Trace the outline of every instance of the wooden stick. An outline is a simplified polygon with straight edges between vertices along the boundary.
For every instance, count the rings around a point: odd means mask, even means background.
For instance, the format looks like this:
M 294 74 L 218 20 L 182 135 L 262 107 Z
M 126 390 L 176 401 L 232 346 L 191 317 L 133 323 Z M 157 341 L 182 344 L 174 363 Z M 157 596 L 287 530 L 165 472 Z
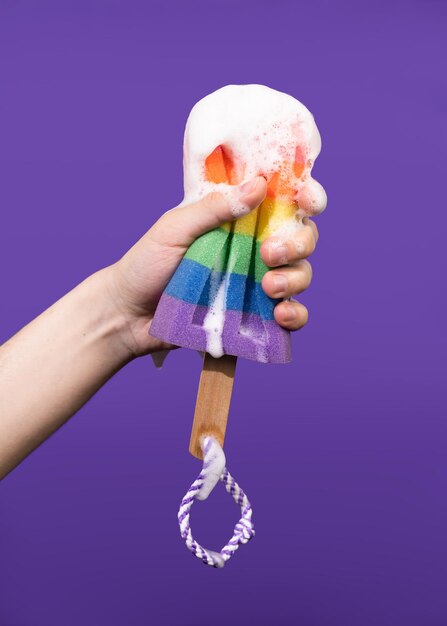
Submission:
M 225 355 L 220 358 L 216 359 L 206 353 L 204 359 L 203 367 L 200 379 L 189 448 L 190 453 L 199 459 L 203 459 L 200 443 L 201 438 L 206 435 L 212 435 L 219 443 L 223 447 L 235 373 L 237 357 L 229 355 Z

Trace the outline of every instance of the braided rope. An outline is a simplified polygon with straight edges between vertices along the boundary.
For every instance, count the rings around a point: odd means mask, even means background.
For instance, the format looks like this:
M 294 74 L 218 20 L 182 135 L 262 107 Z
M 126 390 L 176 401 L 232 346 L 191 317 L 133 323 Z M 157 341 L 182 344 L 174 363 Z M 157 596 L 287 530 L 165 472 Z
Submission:
M 252 518 L 252 507 L 245 493 L 225 467 L 225 457 L 222 449 L 216 440 L 212 437 L 204 437 L 201 443 L 204 454 L 204 461 L 202 470 L 197 478 L 192 484 L 182 500 L 178 514 L 178 518 L 181 536 L 185 543 L 187 548 L 204 563 L 213 567 L 220 568 L 224 566 L 226 561 L 230 559 L 238 549 L 240 545 L 248 542 L 255 534 Z M 224 484 L 227 493 L 231 495 L 234 501 L 241 508 L 241 517 L 234 528 L 232 537 L 219 553 L 203 548 L 193 537 L 190 524 L 190 511 L 195 500 L 205 500 L 219 480 Z

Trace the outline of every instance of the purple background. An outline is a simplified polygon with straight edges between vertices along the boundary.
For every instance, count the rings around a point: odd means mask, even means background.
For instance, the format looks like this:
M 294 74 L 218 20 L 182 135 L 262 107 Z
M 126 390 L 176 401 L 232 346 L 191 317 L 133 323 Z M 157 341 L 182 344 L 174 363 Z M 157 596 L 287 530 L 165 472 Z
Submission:
M 248 361 L 239 363 L 226 447 L 229 466 L 253 500 L 257 535 L 221 572 L 206 568 L 187 553 L 179 537 L 176 519 L 178 502 L 201 466 L 187 451 L 201 360 L 191 351 L 173 353 L 160 373 L 146 357 L 132 363 L 112 379 L 77 416 L 15 470 L 0 486 L 0 622 L 2 626 L 119 626 L 232 624 L 328 626 L 440 626 L 447 623 L 447 492 L 445 352 L 445 205 L 446 113 L 445 50 L 446 4 L 432 1 L 308 2 L 274 1 L 44 2 L 0 1 L 0 178 L 1 342 L 90 273 L 116 260 L 162 213 L 182 199 L 182 136 L 187 114 L 197 99 L 227 83 L 259 82 L 291 93 L 313 110 L 323 138 L 323 149 L 314 171 L 328 191 L 329 207 L 318 220 L 322 237 L 313 259 L 314 283 L 302 299 L 310 308 L 310 324 L 293 338 L 294 363 L 288 366 L 263 366 Z M 238 512 L 220 488 L 192 513 L 196 537 L 209 547 L 224 545 Z

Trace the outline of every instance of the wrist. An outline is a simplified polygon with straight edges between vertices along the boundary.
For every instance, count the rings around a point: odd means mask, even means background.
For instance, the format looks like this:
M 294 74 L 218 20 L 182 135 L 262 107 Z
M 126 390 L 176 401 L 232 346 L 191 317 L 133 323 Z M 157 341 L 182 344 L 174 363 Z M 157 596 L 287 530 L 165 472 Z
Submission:
M 100 270 L 99 274 L 105 290 L 106 307 L 114 323 L 114 341 L 121 346 L 129 361 L 133 359 L 160 349 L 167 346 L 161 346 L 159 341 L 149 336 L 149 329 L 152 317 L 148 310 L 130 304 L 126 295 L 127 283 L 119 262 L 112 265 Z
M 103 342 L 106 346 L 111 358 L 119 365 L 123 365 L 137 356 L 136 345 L 131 330 L 130 318 L 115 294 L 114 285 L 114 265 L 103 268 L 89 277 L 79 286 L 84 288 L 88 302 L 88 308 L 91 313 L 91 325 L 94 329 L 92 335 L 96 341 Z

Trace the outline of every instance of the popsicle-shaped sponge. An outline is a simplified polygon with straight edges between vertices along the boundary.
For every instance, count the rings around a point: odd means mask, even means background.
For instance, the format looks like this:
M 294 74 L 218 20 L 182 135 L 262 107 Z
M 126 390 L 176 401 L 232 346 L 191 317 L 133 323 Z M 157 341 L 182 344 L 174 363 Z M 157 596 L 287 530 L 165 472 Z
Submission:
M 206 132 L 206 128 L 190 116 L 185 135 L 185 196 L 199 197 L 212 189 L 219 190 L 255 175 L 264 175 L 268 182 L 268 196 L 256 210 L 201 236 L 191 245 L 163 293 L 151 326 L 151 334 L 169 343 L 210 353 L 214 357 L 230 354 L 262 362 L 283 363 L 291 360 L 290 333 L 278 325 L 274 319 L 273 310 L 278 301 L 267 296 L 260 283 L 268 268 L 261 259 L 259 249 L 264 239 L 286 227 L 293 230 L 300 227 L 297 194 L 304 185 L 310 169 L 309 152 L 318 152 L 319 147 L 309 147 L 306 134 L 301 132 L 301 146 L 299 124 L 300 118 L 315 125 L 309 112 L 297 101 L 285 94 L 258 85 L 226 86 L 200 102 L 212 99 L 202 112 L 207 125 L 214 119 L 215 128 L 209 143 L 194 152 L 194 129 Z M 248 118 L 253 124 L 247 140 L 247 124 L 240 126 Z M 232 101 L 235 109 L 228 116 L 228 105 Z M 290 106 L 290 100 L 299 106 Z M 268 147 L 269 138 L 273 144 Z

